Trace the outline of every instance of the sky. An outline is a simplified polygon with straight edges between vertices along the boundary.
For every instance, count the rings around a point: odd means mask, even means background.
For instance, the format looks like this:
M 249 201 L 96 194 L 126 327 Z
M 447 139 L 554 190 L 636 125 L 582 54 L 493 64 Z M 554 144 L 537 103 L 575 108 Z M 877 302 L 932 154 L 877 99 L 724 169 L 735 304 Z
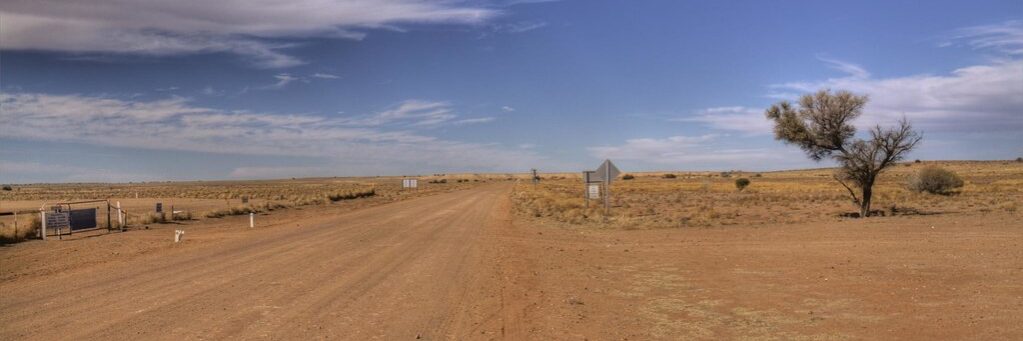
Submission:
M 861 131 L 906 117 L 925 137 L 910 159 L 1014 159 L 1023 155 L 1023 8 L 1020 1 L 644 1 L 413 0 L 173 1 L 109 0 L 103 1 L 7 0 L 0 7 L 0 183 L 109 182 L 491 172 L 579 172 L 610 158 L 624 171 L 695 170 L 772 170 L 831 166 L 807 159 L 798 148 L 775 140 L 763 111 L 772 104 L 821 89 L 846 90 L 871 98 L 856 126 Z

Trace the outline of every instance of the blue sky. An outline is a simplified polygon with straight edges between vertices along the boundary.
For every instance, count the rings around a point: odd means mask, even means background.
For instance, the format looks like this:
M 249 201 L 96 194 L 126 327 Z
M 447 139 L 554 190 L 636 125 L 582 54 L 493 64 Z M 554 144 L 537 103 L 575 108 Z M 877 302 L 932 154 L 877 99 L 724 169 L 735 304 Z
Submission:
M 820 166 L 806 159 L 797 148 L 774 141 L 762 110 L 772 103 L 822 88 L 845 89 L 872 97 L 859 126 L 886 125 L 905 115 L 923 132 L 925 140 L 912 159 L 1010 159 L 1023 155 L 1023 7 L 1015 1 L 851 1 L 847 2 L 683 1 L 436 1 L 402 0 L 296 1 L 256 6 L 243 1 L 180 1 L 169 3 L 117 0 L 69 5 L 58 0 L 3 2 L 0 13 L 0 183 L 275 178 L 315 176 L 426 174 L 444 172 L 578 171 L 595 167 L 604 157 L 613 159 L 624 170 L 769 170 Z

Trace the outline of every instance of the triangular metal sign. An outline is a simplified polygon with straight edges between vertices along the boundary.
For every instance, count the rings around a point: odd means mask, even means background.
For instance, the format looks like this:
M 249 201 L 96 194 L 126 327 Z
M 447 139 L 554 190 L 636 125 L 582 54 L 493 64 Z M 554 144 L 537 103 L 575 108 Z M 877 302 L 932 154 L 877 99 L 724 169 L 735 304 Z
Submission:
M 602 180 L 607 179 L 605 180 L 609 182 L 617 177 L 621 172 L 610 160 L 606 160 L 596 169 L 595 174 Z

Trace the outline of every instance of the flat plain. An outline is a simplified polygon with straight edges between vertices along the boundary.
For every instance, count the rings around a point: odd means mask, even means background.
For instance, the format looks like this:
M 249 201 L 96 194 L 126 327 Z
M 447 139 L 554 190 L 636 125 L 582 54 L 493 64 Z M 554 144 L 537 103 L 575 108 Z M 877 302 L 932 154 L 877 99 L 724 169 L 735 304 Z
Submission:
M 598 208 L 584 205 L 581 180 L 574 174 L 548 174 L 535 186 L 521 176 L 496 175 L 476 181 L 435 183 L 412 195 L 401 192 L 396 179 L 378 180 L 378 196 L 296 205 L 257 215 L 258 227 L 249 229 L 246 217 L 203 218 L 130 228 L 128 232 L 96 232 L 58 241 L 33 240 L 0 246 L 0 339 L 91 339 L 326 338 L 349 339 L 667 339 L 1022 339 L 1023 327 L 1023 224 L 1018 208 L 1023 202 L 1023 164 L 1008 162 L 925 162 L 902 165 L 883 175 L 874 206 L 886 215 L 862 219 L 846 217 L 855 209 L 828 169 L 778 172 L 698 172 L 644 173 L 613 183 L 611 215 L 605 220 Z M 959 172 L 966 184 L 957 195 L 918 194 L 905 189 L 905 178 L 928 163 Z M 174 229 L 186 229 L 186 241 L 176 244 L 171 241 Z M 751 185 L 740 192 L 733 183 L 739 177 L 751 179 Z M 41 198 L 7 198 L 28 202 Z

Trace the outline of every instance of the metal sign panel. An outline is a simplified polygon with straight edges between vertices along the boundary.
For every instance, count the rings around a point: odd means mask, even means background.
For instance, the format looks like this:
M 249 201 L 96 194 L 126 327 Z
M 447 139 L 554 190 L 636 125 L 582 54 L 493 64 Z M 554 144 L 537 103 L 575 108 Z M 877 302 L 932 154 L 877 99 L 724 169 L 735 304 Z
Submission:
M 588 197 L 591 199 L 599 199 L 600 197 L 600 185 L 595 184 L 592 184 L 588 185 Z
M 594 172 L 596 179 L 592 179 L 590 180 L 603 181 L 607 181 L 609 182 L 617 177 L 621 173 L 619 169 L 609 160 L 605 160 Z
M 69 228 L 69 214 L 66 212 L 47 212 L 45 215 L 46 223 L 46 227 L 49 231 L 51 229 L 53 230 L 65 228 Z
M 86 209 L 74 209 L 69 212 L 69 223 L 71 231 L 78 230 L 96 228 L 97 226 L 97 208 L 88 208 Z
M 585 184 L 590 184 L 599 183 L 603 182 L 603 180 L 597 176 L 595 171 L 583 171 L 583 179 Z
M 405 188 L 417 188 L 418 186 L 418 180 L 416 179 L 403 179 L 402 187 Z

